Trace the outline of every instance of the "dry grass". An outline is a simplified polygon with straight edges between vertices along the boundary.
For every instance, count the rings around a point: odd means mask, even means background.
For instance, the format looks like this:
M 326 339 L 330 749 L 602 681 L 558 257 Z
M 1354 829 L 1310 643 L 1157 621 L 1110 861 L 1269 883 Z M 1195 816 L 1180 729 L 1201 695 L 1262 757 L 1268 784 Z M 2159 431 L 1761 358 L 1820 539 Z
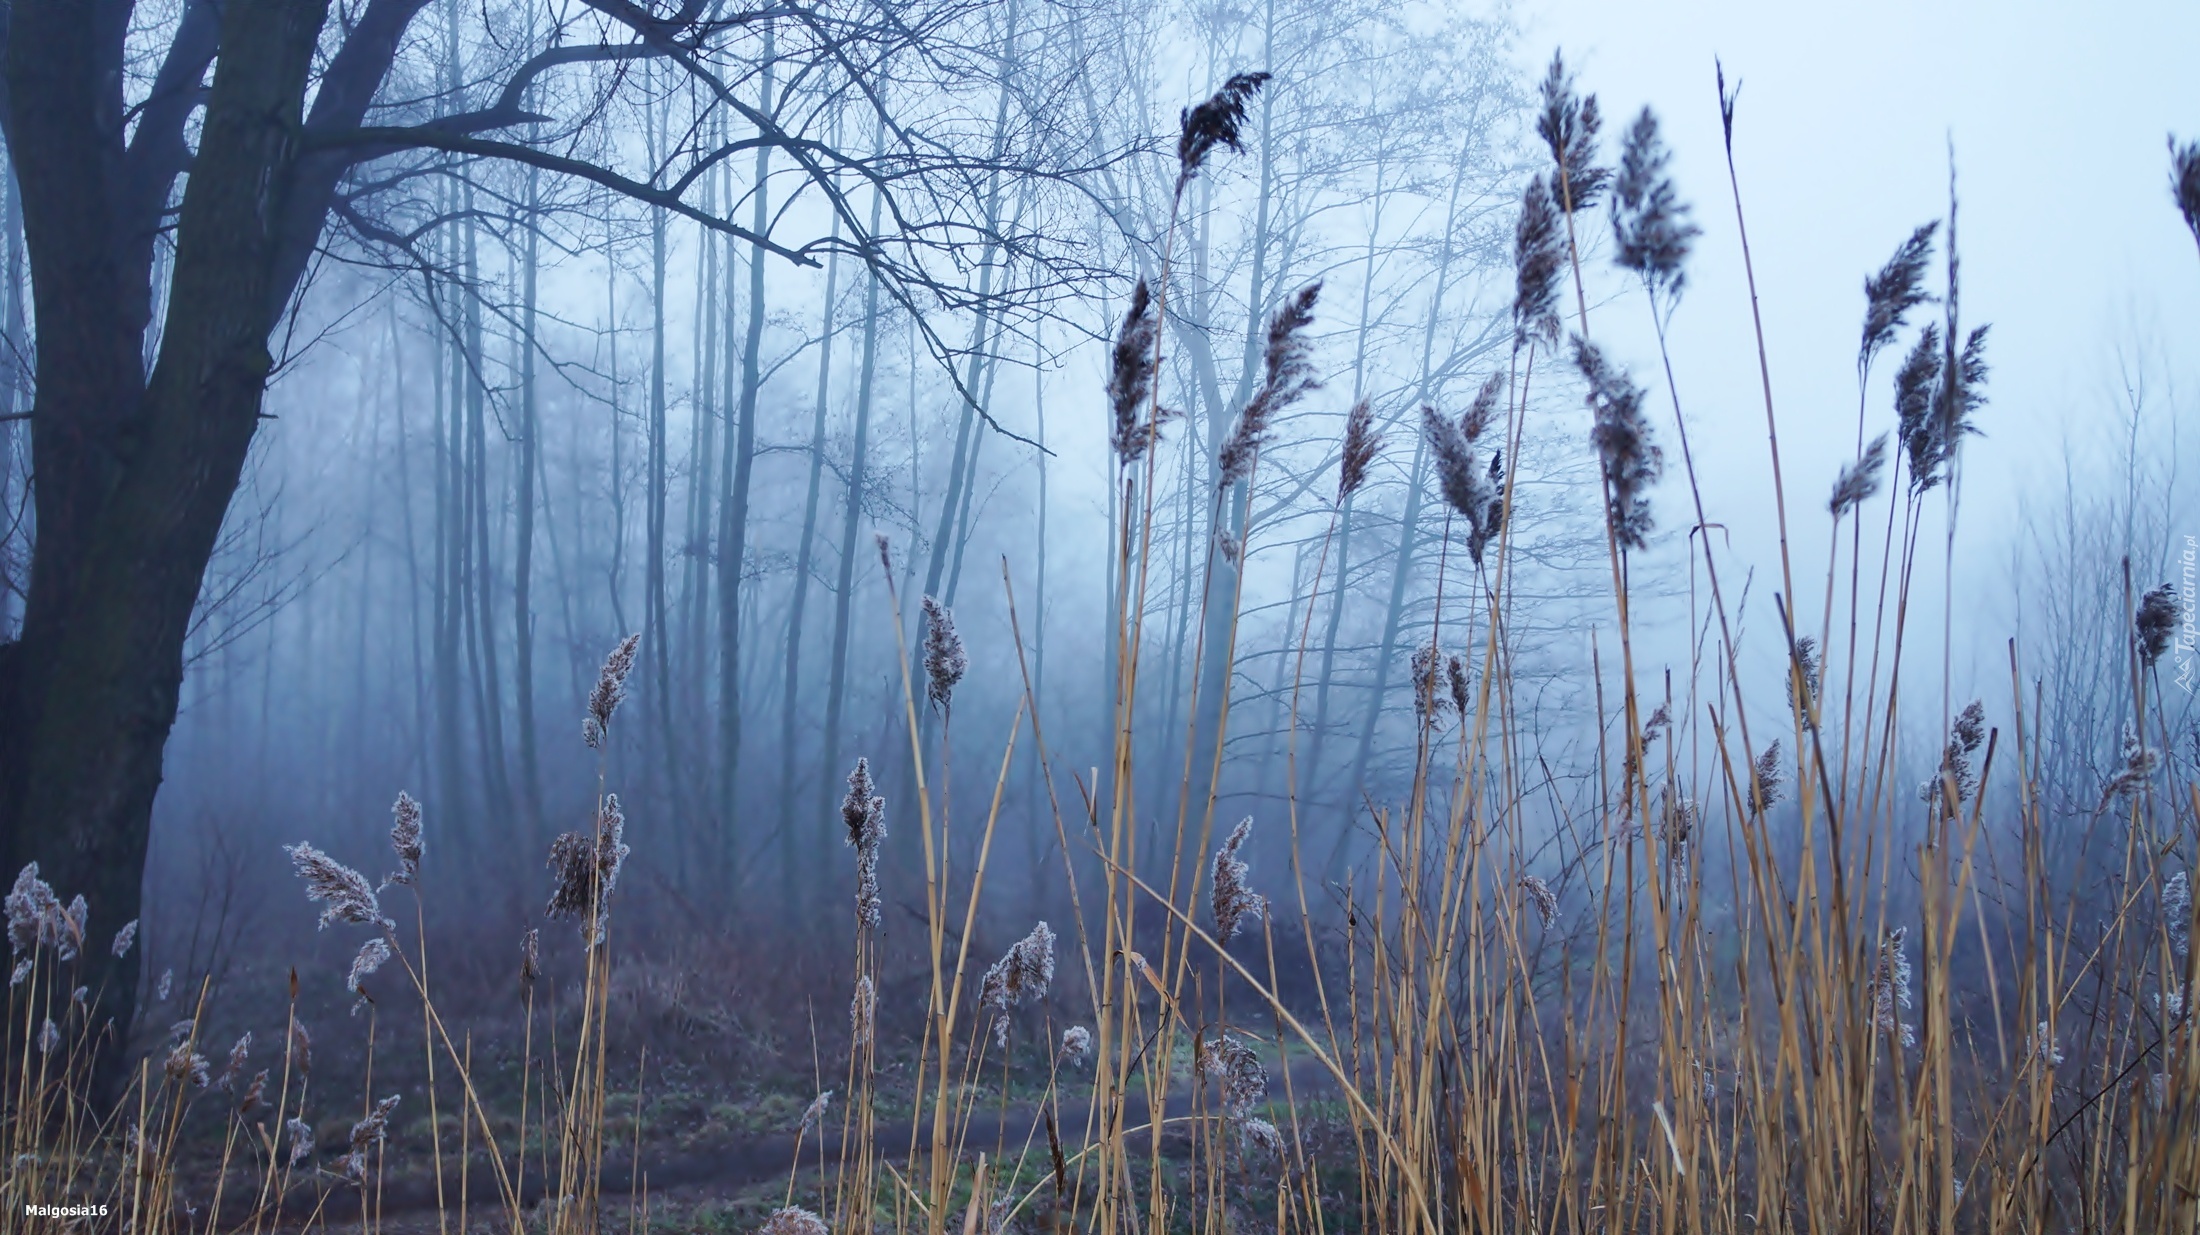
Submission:
M 408 1219 L 384 1212 L 386 1106 L 368 1071 L 346 1157 L 324 1167 L 294 1122 L 310 1105 L 313 1069 L 296 1015 L 267 1072 L 207 1058 L 200 1007 L 106 1113 L 84 1103 L 94 1035 L 67 1016 L 78 921 L 29 871 L 8 906 L 23 967 L 12 990 L 4 1231 L 50 1229 L 26 1204 L 103 1204 L 97 1227 L 147 1233 L 339 1227 L 573 1233 L 645 1226 L 802 1232 L 1194 1231 L 2157 1232 L 2200 1230 L 2200 1057 L 2192 1028 L 2191 879 L 2200 791 L 2152 754 L 2169 740 L 2155 696 L 2161 602 L 2131 595 L 2131 745 L 2087 823 L 2115 854 L 2105 878 L 2081 883 L 2060 869 L 2014 645 L 2006 701 L 1962 708 L 1941 689 L 1942 750 L 1904 750 L 1902 708 L 1933 692 L 1905 682 L 1930 639 L 1906 628 L 1913 596 L 1934 583 L 1919 531 L 1983 394 L 1983 357 L 1957 348 L 1955 261 L 1920 360 L 1876 558 L 1866 536 L 1886 451 L 1863 441 L 1823 507 L 1831 556 L 1814 632 L 1801 626 L 1769 368 L 1764 399 L 1783 555 L 1778 603 L 1786 680 L 1747 682 L 1712 540 L 1688 542 L 1709 587 L 1710 650 L 1682 682 L 1638 682 L 1630 626 L 1630 557 L 1647 541 L 1661 456 L 1651 396 L 1594 349 L 1582 274 L 1597 111 L 1554 61 L 1541 126 L 1554 158 L 1523 226 L 1516 349 L 1465 427 L 1430 412 L 1453 512 L 1427 661 L 1412 791 L 1369 812 L 1370 864 L 1344 884 L 1342 925 L 1318 926 L 1299 849 L 1300 810 L 1219 834 L 1189 725 L 1174 801 L 1140 800 L 1138 719 L 1160 409 L 1156 374 L 1174 228 L 1117 344 L 1112 389 L 1120 495 L 1114 744 L 1100 782 L 1059 783 L 1028 678 L 981 810 L 948 810 L 949 705 L 966 663 L 947 612 L 926 596 L 922 658 L 914 664 L 894 597 L 913 793 L 893 817 L 921 834 L 927 985 L 920 1017 L 884 1014 L 877 882 L 887 808 L 859 763 L 846 801 L 854 936 L 845 1070 L 800 1116 L 783 1179 L 726 1206 L 648 1193 L 639 1156 L 640 1095 L 612 1090 L 607 1027 L 617 935 L 609 920 L 625 850 L 616 796 L 599 786 L 596 832 L 558 839 L 551 913 L 579 922 L 585 961 L 575 1013 L 536 1021 L 534 936 L 525 943 L 529 998 L 517 1112 L 482 1099 L 470 1042 L 439 1017 L 420 918 L 401 930 L 367 878 L 304 846 L 296 860 L 333 924 L 362 938 L 355 975 L 394 961 L 420 1000 L 429 1113 L 433 1206 Z M 1514 476 L 1472 458 L 1486 431 L 1518 460 L 1531 376 L 1570 355 L 1583 371 L 1596 421 L 1619 666 L 1598 673 L 1599 754 L 1587 813 L 1561 802 L 1519 722 L 1512 671 Z M 1071 912 L 996 958 L 972 954 L 1009 767 L 1021 742 L 1037 745 Z M 1665 174 L 1653 117 L 1643 114 L 1617 184 L 1627 257 L 1662 332 L 1695 230 Z M 1920 228 L 1870 284 L 1859 383 L 1917 306 L 1935 228 Z M 1235 131 L 1263 78 L 1244 76 L 1187 117 L 1178 192 Z M 186 1112 L 213 1104 L 225 1128 L 210 1209 L 182 1200 L 180 1134 Z M 1271 335 L 1271 385 L 1304 391 L 1294 333 L 1314 306 L 1311 288 Z M 630 639 L 607 662 L 585 735 L 600 747 L 635 655 Z M 401 797 L 393 840 L 403 886 L 424 859 L 419 809 Z M 1225 480 L 1256 478 L 1267 418 L 1246 416 Z M 1355 411 L 1338 503 L 1364 478 L 1374 436 Z M 1289 875 L 1247 862 L 1249 836 L 1289 846 Z M 1778 733 L 1752 733 L 1745 701 L 1785 699 Z M 1684 423 L 1674 423 L 1695 522 L 1704 516 Z M 893 1070 L 881 1068 L 887 1026 L 916 1026 Z M 1570 345 L 1556 283 L 1576 282 Z M 924 742 L 924 707 L 937 709 L 938 752 Z M 1158 816 L 1167 851 L 1141 852 Z

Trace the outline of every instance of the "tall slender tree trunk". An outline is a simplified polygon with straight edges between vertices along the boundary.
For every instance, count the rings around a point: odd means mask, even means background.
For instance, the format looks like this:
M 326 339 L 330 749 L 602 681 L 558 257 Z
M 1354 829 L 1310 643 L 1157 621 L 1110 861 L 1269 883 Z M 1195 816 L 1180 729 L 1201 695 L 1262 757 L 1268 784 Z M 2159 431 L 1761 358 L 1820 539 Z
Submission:
M 541 463 L 536 357 L 538 343 L 539 207 L 539 173 L 531 167 L 527 172 L 525 203 L 528 221 L 522 261 L 520 368 L 520 457 L 516 487 L 514 580 L 515 704 L 520 759 L 521 797 L 531 841 L 529 854 L 540 850 L 544 829 L 534 695 L 534 614 L 531 601 L 536 509 L 536 485 Z
M 820 776 L 819 819 L 828 818 L 842 761 L 840 743 L 847 678 L 851 608 L 856 561 L 863 549 L 858 540 L 874 390 L 880 315 L 878 275 L 871 271 L 866 285 L 862 352 L 858 373 L 853 441 L 843 512 L 823 744 L 824 774 Z M 874 190 L 868 230 L 874 235 L 880 223 L 882 199 Z M 884 145 L 884 132 L 880 132 L 879 145 Z
M 742 740 L 741 693 L 741 612 L 750 490 L 752 482 L 761 369 L 761 348 L 766 309 L 763 252 L 753 249 L 749 256 L 748 305 L 734 447 L 723 516 L 719 566 L 721 647 L 719 737 L 718 818 L 728 862 L 723 874 L 732 878 L 731 857 L 736 850 L 734 818 Z M 751 228 L 760 236 L 768 230 L 769 144 L 759 144 L 754 157 Z M 771 25 L 765 25 L 758 110 L 768 115 L 772 110 L 774 37 Z M 782 862 L 792 867 L 792 837 L 782 837 Z
M 838 249 L 828 258 L 804 513 L 798 540 L 786 629 L 781 721 L 782 749 L 778 828 L 787 833 L 795 828 L 794 809 L 799 743 L 796 738 L 800 718 L 801 654 L 821 495 L 837 299 Z M 836 214 L 832 237 L 839 239 L 839 219 Z M 833 771 L 829 765 L 822 772 L 829 779 Z M 821 825 L 818 835 L 830 835 Z

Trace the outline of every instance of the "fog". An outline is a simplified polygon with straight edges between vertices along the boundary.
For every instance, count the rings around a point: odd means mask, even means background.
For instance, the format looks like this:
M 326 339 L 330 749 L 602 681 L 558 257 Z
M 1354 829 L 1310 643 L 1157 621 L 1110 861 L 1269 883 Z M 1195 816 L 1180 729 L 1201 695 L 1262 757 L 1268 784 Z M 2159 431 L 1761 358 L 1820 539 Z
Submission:
M 913 973 L 936 866 L 986 872 L 979 935 L 1005 944 L 1034 916 L 1089 924 L 1110 863 L 1157 883 L 1197 869 L 1240 817 L 1255 868 L 1299 884 L 1289 915 L 1338 922 L 1384 860 L 1392 815 L 1487 792 L 1469 752 L 1503 749 L 1510 826 L 1550 853 L 1643 749 L 1635 691 L 1691 735 L 1676 759 L 1715 777 L 1712 739 L 1736 716 L 1801 745 L 1783 623 L 1845 653 L 1832 672 L 1877 683 L 1894 577 L 1910 656 L 1888 744 L 1902 785 L 1932 776 L 1952 718 L 1974 697 L 2050 771 L 2065 820 L 2079 820 L 2126 754 L 2131 609 L 2199 537 L 2200 252 L 2172 197 L 2165 134 L 2200 136 L 2193 5 L 1868 5 L 1802 16 L 1753 5 L 988 2 L 933 5 L 855 36 L 758 17 L 714 33 L 713 72 L 579 54 L 507 89 L 530 55 L 598 46 L 624 26 L 527 5 L 426 7 L 368 119 L 421 127 L 416 144 L 352 164 L 272 333 L 265 403 L 191 612 L 146 847 L 143 972 L 267 994 L 293 966 L 334 1006 L 346 945 L 313 933 L 282 845 L 306 841 L 373 873 L 401 790 L 426 811 L 423 904 L 466 974 L 502 975 L 551 894 L 550 847 L 617 793 L 633 855 L 617 914 L 647 953 L 734 955 L 741 994 L 786 1023 L 852 937 L 846 780 L 861 757 L 887 805 L 884 938 Z M 1551 337 L 1521 326 L 1516 246 L 1524 186 L 1549 169 L 1539 92 L 1556 53 L 1602 110 L 1605 165 L 1644 107 L 1655 113 L 1695 238 L 1670 301 L 1618 267 L 1605 203 L 1574 213 Z M 1923 324 L 1990 325 L 1971 434 L 1931 485 L 1896 467 L 1848 527 L 1830 534 L 1827 493 L 1869 439 L 1896 431 L 1895 373 Z M 21 187 L 7 202 L 11 404 L 0 426 L 0 636 L 28 648 L 42 512 L 32 421 L 41 344 Z M 1631 375 L 1662 461 L 1642 545 L 1609 539 L 1579 335 Z M 1485 565 L 1421 410 L 1456 421 L 1495 377 L 1508 508 Z M 1167 290 L 1151 448 L 1124 449 L 1115 351 L 1138 281 Z M 1864 282 L 1921 224 L 1937 223 L 1921 302 L 1857 385 Z M 1224 462 L 1234 428 L 1278 372 L 1270 321 L 1297 301 L 1310 388 L 1285 398 L 1245 472 Z M 162 216 L 146 367 L 193 321 L 172 217 Z M 1195 166 L 1178 143 L 1189 109 L 1254 70 L 1241 127 Z M 2153 704 L 2174 777 L 2200 762 L 2193 689 L 2166 660 Z M 639 653 L 603 742 L 583 738 L 606 655 L 632 634 Z M 1382 438 L 1363 487 L 1339 487 L 1348 413 L 1364 401 Z M 130 97 L 143 100 L 182 7 L 134 26 Z M 522 109 L 497 148 L 429 118 Z M 947 632 L 969 662 L 945 687 L 924 646 Z M 1121 806 L 1134 854 L 1103 856 L 1094 838 Z M 19 860 L 59 824 L 17 817 Z M 1434 639 L 1437 690 L 1420 696 L 1415 654 Z M 1471 789 L 1429 780 L 1433 748 Z M 1503 707 L 1467 706 L 1495 677 Z

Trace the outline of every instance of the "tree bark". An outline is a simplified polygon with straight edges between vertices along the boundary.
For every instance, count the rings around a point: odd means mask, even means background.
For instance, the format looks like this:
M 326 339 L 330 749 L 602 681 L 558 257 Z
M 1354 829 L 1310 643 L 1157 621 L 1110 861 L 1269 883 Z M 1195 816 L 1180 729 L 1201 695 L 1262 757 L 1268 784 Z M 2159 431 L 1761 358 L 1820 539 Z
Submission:
M 16 641 L 0 647 L 0 829 L 9 870 L 33 860 L 64 897 L 82 892 L 91 904 L 84 982 L 99 993 L 92 1023 L 112 1018 L 119 1032 L 102 1036 L 101 1089 L 111 1095 L 134 1005 L 139 950 L 115 959 L 106 941 L 138 913 L 153 799 L 179 698 L 184 640 L 203 576 L 257 427 L 271 359 L 266 342 L 291 289 L 277 278 L 306 82 L 326 6 L 313 0 L 229 0 L 222 13 L 217 67 L 177 224 L 170 308 L 151 375 L 139 359 L 150 308 L 150 236 L 160 214 L 131 211 L 120 88 L 126 6 L 52 0 L 11 5 L 6 63 L 8 131 L 21 185 L 37 322 L 37 396 L 32 418 L 39 523 L 23 625 Z M 173 172 L 155 198 L 165 206 Z

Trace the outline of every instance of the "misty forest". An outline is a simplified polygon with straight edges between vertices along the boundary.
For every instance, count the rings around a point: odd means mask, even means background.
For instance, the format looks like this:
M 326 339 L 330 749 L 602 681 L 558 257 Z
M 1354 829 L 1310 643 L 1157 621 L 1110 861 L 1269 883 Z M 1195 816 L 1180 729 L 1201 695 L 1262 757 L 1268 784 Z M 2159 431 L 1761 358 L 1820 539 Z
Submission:
M 0 1231 L 889 1234 L 2200 1232 L 2200 1033 L 2192 1013 L 2200 781 L 2192 355 L 2162 343 L 2200 290 L 2200 111 L 2108 113 L 2137 161 L 2086 188 L 2127 222 L 2021 242 L 2002 129 L 1909 102 L 1882 114 L 1886 160 L 1779 120 L 1800 88 L 1706 49 L 1648 98 L 1624 38 L 1582 55 L 1527 6 L 1363 0 L 8 0 L 0 17 L 0 851 L 11 968 L 0 1054 Z M 2050 250 L 2093 247 L 2104 292 L 2057 293 Z M 1813 144 L 1827 198 L 1799 215 L 1794 151 Z

